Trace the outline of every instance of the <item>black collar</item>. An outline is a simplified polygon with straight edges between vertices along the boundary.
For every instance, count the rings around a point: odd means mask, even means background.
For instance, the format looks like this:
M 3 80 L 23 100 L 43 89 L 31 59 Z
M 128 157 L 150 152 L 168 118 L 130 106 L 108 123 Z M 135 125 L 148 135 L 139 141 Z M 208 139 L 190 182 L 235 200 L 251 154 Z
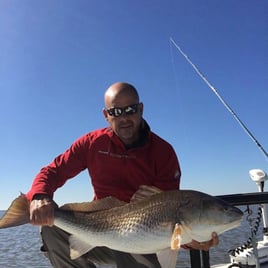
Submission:
M 148 143 L 149 141 L 149 136 L 150 128 L 148 124 L 144 119 L 141 123 L 139 134 L 139 136 L 138 140 L 131 144 L 125 146 L 126 149 L 130 149 L 135 148 L 142 147 Z

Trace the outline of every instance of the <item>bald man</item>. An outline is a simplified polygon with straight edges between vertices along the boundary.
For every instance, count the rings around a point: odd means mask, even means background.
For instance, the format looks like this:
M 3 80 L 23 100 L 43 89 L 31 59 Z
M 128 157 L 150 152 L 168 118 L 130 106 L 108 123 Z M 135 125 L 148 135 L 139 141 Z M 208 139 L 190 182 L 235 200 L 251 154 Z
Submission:
M 157 187 L 163 190 L 170 190 L 179 189 L 181 172 L 178 160 L 174 150 L 170 144 L 151 131 L 149 126 L 143 117 L 143 104 L 140 100 L 136 88 L 128 83 L 118 82 L 111 85 L 104 94 L 104 104 L 103 115 L 110 126 L 89 132 L 76 140 L 65 152 L 58 156 L 47 166 L 42 168 L 35 178 L 31 188 L 27 194 L 27 198 L 30 202 L 30 218 L 32 224 L 42 226 L 41 233 L 43 240 L 43 249 L 54 267 L 96 267 L 94 263 L 114 263 L 119 268 L 144 268 L 149 266 L 157 268 L 161 267 L 155 254 L 143 255 L 136 259 L 130 254 L 120 252 L 103 247 L 98 247 L 94 249 L 75 260 L 70 259 L 68 238 L 69 234 L 54 226 L 53 227 L 55 203 L 53 201 L 53 193 L 69 179 L 74 177 L 87 168 L 94 191 L 94 200 L 112 196 L 120 200 L 128 202 L 141 185 L 149 185 Z M 195 241 L 184 247 L 188 247 L 206 250 L 218 243 L 218 238 L 215 233 L 211 240 L 201 245 Z

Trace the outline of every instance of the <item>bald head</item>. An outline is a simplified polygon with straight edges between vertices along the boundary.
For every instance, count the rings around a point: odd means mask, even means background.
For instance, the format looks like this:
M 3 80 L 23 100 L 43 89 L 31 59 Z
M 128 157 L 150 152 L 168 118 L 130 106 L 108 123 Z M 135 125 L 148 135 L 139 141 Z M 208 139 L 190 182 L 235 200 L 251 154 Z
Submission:
M 138 93 L 134 86 L 124 82 L 118 82 L 111 85 L 106 91 L 104 96 L 105 108 L 103 109 L 103 113 L 105 118 L 109 123 L 111 128 L 114 132 L 121 140 L 125 145 L 129 145 L 135 143 L 139 139 L 140 131 L 141 126 L 143 121 L 142 117 L 143 111 L 143 104 L 139 102 L 139 98 Z M 108 110 L 113 110 L 117 109 L 117 113 L 109 113 Z
M 117 82 L 113 84 L 106 90 L 104 97 L 104 102 L 106 107 L 110 107 L 116 103 L 113 102 L 117 102 L 122 96 L 128 96 L 128 97 L 133 99 L 135 103 L 139 103 L 139 96 L 137 91 L 135 87 L 128 83 L 122 82 Z

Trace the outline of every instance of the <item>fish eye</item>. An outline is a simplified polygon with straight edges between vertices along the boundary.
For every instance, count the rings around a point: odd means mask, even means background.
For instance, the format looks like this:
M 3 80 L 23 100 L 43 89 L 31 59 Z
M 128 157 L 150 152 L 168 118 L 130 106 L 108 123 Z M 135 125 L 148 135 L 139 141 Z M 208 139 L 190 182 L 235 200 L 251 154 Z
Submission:
M 228 206 L 224 206 L 223 209 L 224 212 L 226 212 L 230 211 L 230 207 Z

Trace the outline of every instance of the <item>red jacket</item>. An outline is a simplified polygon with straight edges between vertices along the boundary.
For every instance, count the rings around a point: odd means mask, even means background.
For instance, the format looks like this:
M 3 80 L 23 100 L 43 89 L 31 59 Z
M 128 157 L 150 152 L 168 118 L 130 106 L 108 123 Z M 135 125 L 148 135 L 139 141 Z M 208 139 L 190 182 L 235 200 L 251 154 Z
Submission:
M 76 140 L 67 151 L 55 158 L 53 162 L 47 166 L 41 169 L 40 173 L 34 179 L 31 189 L 27 194 L 27 199 L 32 200 L 35 194 L 46 194 L 52 197 L 57 188 L 61 187 L 67 180 L 75 176 L 83 170 L 88 169 L 91 180 L 94 190 L 94 199 L 99 199 L 108 196 L 113 196 L 124 201 L 129 201 L 132 195 L 136 192 L 140 185 L 153 185 L 163 190 L 179 189 L 181 171 L 177 157 L 171 145 L 149 130 L 149 126 L 146 124 L 147 129 L 146 134 L 146 143 L 135 148 L 127 149 L 121 141 L 113 132 L 110 128 L 104 128 L 89 133 Z

